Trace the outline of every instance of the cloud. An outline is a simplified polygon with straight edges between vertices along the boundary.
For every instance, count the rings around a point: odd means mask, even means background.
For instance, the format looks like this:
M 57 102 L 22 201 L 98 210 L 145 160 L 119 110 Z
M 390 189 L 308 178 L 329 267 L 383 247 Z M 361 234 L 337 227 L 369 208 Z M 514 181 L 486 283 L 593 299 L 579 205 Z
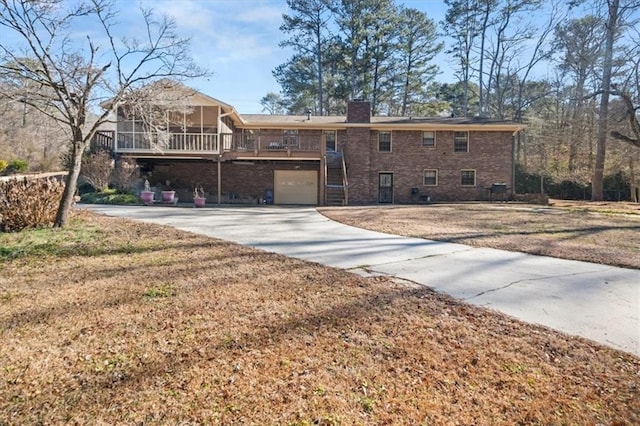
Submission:
M 199 62 L 205 61 L 211 64 L 243 63 L 271 56 L 278 50 L 278 42 L 282 36 L 279 30 L 282 15 L 287 9 L 286 2 L 221 0 L 211 1 L 188 0 L 170 1 L 157 1 L 143 0 L 142 5 L 153 7 L 156 11 L 174 19 L 179 32 L 192 37 L 192 52 Z
M 164 14 L 174 19 L 179 29 L 183 30 L 196 31 L 206 30 L 214 21 L 215 18 L 210 7 L 205 7 L 210 3 L 201 1 L 189 0 L 182 0 L 180 1 L 162 1 L 148 2 L 150 6 L 154 8 L 156 12 Z
M 273 25 L 278 28 L 282 20 L 282 14 L 286 12 L 287 8 L 286 7 L 264 6 L 260 6 L 249 9 L 244 9 L 237 19 L 249 23 L 261 23 Z

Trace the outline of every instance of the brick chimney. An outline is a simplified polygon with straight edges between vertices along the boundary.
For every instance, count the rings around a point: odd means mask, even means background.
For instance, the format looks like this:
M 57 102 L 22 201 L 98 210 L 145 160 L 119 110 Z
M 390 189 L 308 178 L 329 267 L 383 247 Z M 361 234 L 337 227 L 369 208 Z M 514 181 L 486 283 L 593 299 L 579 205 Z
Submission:
M 371 119 L 371 107 L 370 102 L 359 99 L 355 99 L 348 102 L 347 109 L 347 123 L 370 123 Z

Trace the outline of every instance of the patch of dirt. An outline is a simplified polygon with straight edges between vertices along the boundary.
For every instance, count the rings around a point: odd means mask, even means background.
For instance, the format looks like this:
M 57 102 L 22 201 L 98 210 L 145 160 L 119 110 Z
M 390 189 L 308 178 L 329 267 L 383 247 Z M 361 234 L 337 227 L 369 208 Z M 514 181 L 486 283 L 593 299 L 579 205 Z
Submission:
M 630 203 L 619 204 L 611 203 L 562 202 L 553 199 L 553 206 L 545 206 L 504 203 L 437 204 L 421 206 L 322 208 L 320 212 L 331 219 L 354 226 L 393 234 L 434 240 L 460 243 L 478 247 L 486 247 L 631 268 L 640 269 L 640 206 Z
M 89 228 L 96 234 L 91 240 L 66 238 L 64 249 L 36 255 L 20 255 L 0 262 L 0 424 L 289 424 L 293 425 L 382 424 L 540 424 L 640 424 L 640 359 L 632 355 L 452 300 L 423 288 L 402 285 L 385 277 L 365 278 L 341 271 L 163 227 L 87 214 L 76 226 Z M 456 232 L 472 232 L 476 227 L 459 224 Z M 0 234 L 0 246 L 7 248 L 10 236 Z

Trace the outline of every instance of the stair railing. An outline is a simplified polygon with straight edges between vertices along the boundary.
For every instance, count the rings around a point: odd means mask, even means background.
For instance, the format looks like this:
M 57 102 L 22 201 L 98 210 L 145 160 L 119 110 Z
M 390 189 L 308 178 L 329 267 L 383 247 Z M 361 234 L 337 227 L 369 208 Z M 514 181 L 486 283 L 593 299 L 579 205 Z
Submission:
M 348 204 L 348 182 L 346 166 L 344 151 L 342 150 L 341 149 L 342 168 L 343 182 L 344 204 L 346 207 Z
M 324 154 L 324 201 L 325 205 L 328 204 L 328 165 L 327 156 L 328 155 Z

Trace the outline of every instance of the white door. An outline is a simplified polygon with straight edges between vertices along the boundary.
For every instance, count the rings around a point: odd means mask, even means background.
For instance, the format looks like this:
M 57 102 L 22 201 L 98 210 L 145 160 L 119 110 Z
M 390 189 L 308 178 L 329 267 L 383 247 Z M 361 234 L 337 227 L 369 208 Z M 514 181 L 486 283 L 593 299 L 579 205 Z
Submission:
M 274 204 L 296 204 L 317 205 L 318 201 L 318 172 L 311 170 L 275 170 L 274 175 Z

